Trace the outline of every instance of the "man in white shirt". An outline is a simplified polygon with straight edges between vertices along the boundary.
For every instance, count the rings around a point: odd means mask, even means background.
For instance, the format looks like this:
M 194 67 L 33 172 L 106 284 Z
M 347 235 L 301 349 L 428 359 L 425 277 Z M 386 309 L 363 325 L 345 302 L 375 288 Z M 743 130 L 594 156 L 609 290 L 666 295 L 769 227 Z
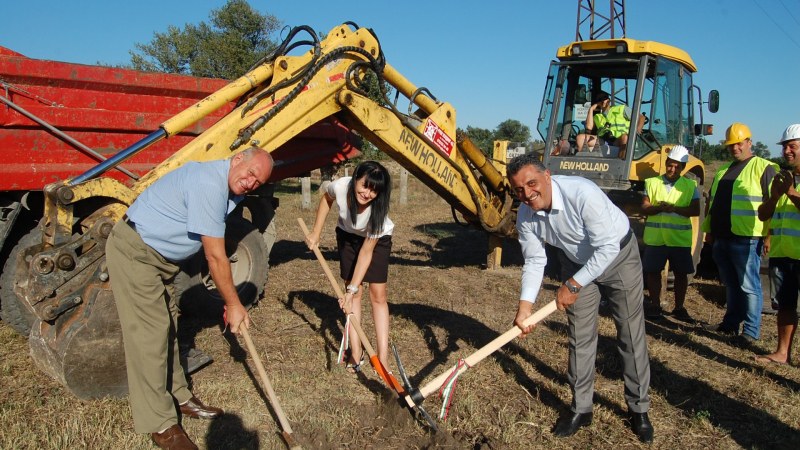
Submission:
M 592 421 L 594 370 L 598 337 L 597 329 L 598 309 L 602 291 L 608 300 L 618 333 L 618 349 L 623 358 L 625 395 L 629 410 L 632 428 L 642 442 L 652 442 L 653 429 L 648 417 L 650 372 L 643 313 L 643 276 L 637 241 L 630 229 L 628 218 L 593 182 L 580 177 L 552 176 L 533 154 L 526 154 L 515 158 L 508 164 L 507 171 L 511 186 L 521 203 L 517 218 L 517 229 L 524 259 L 521 294 L 515 324 L 523 330 L 523 336 L 532 331 L 533 326 L 525 327 L 521 323 L 529 316 L 540 289 L 547 258 L 544 244 L 550 244 L 558 249 L 563 283 L 555 293 L 559 309 L 567 312 L 569 333 L 569 357 L 568 378 L 573 394 L 571 410 L 557 421 L 553 433 L 560 437 L 570 436 Z

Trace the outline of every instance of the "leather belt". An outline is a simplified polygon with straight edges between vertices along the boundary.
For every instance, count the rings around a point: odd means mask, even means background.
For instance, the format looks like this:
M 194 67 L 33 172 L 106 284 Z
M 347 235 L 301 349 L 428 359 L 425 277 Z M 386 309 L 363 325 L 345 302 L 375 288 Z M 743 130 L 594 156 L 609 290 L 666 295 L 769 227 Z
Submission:
M 126 224 L 134 231 L 136 231 L 136 225 L 126 214 L 122 216 L 122 221 Z
M 620 244 L 620 249 L 624 248 L 630 241 L 633 236 L 633 232 L 629 229 L 628 233 L 621 239 Z

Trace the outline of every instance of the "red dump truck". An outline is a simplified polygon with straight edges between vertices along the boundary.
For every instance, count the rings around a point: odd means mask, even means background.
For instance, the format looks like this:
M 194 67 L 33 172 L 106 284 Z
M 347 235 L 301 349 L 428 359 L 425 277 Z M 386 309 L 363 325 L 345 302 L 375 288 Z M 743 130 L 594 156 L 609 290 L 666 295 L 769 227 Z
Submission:
M 78 176 L 159 128 L 160 124 L 226 85 L 228 80 L 203 78 L 33 59 L 0 46 L 0 246 L 3 270 L 0 280 L 0 316 L 18 331 L 27 334 L 36 316 L 14 291 L 22 250 L 42 240 L 36 223 L 42 216 L 42 190 L 48 184 Z M 304 173 L 357 155 L 361 139 L 333 118 L 317 123 L 272 153 L 277 163 L 271 182 Z M 244 296 L 255 300 L 265 285 L 269 248 L 274 240 L 274 228 L 271 224 L 273 196 L 268 192 L 254 199 L 250 199 L 248 219 L 229 227 L 239 247 L 233 269 L 237 286 L 242 286 Z M 177 151 L 230 111 L 240 99 L 233 99 L 228 106 L 217 111 L 177 134 L 154 144 L 104 175 L 129 184 Z M 215 291 L 203 266 L 203 257 L 188 263 L 180 278 L 184 290 L 197 295 L 215 297 Z

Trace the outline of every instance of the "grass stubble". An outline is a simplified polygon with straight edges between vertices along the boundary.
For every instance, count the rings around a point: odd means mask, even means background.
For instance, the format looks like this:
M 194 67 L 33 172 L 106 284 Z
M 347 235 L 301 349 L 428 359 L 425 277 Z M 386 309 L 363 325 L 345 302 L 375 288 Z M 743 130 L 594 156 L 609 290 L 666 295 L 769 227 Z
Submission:
M 385 387 L 369 365 L 356 377 L 334 363 L 344 321 L 318 263 L 302 242 L 296 216 L 312 224 L 314 211 L 300 209 L 300 194 L 283 193 L 278 218 L 279 241 L 273 250 L 269 280 L 263 300 L 250 312 L 254 324 L 251 334 L 299 444 L 308 449 L 394 449 L 641 448 L 626 420 L 621 361 L 616 350 L 613 320 L 600 311 L 594 423 L 567 440 L 554 437 L 550 431 L 559 414 L 570 406 L 571 393 L 566 379 L 567 345 L 565 315 L 556 311 L 526 338 L 515 340 L 460 376 L 448 420 L 437 420 L 441 399 L 434 393 L 422 403 L 442 431 L 434 434 Z M 518 299 L 520 267 L 513 241 L 506 243 L 505 267 L 493 273 L 479 268 L 485 261 L 486 237 L 480 232 L 452 224 L 449 206 L 410 176 L 409 205 L 392 204 L 391 216 L 396 225 L 389 284 L 392 320 L 391 340 L 397 346 L 413 384 L 418 388 L 510 328 Z M 761 366 L 753 361 L 752 354 L 772 352 L 776 344 L 775 316 L 763 316 L 761 340 L 751 349 L 734 348 L 726 339 L 671 318 L 647 323 L 651 368 L 651 417 L 656 433 L 652 448 L 795 448 L 800 439 L 800 370 L 794 366 Z M 127 399 L 106 398 L 82 402 L 38 370 L 29 355 L 26 339 L 0 322 L 0 449 L 154 449 L 147 436 L 134 433 Z M 242 344 L 224 337 L 217 323 L 204 321 L 194 338 L 199 348 L 214 356 L 215 362 L 191 377 L 194 392 L 204 402 L 225 408 L 227 414 L 215 421 L 183 420 L 187 432 L 202 449 L 286 449 L 277 421 Z M 688 289 L 687 308 L 696 318 L 717 323 L 724 313 L 724 289 L 715 281 L 698 279 Z M 322 238 L 321 247 L 336 274 L 333 214 Z M 558 283 L 547 278 L 538 303 L 549 302 Z M 374 329 L 367 305 L 362 325 L 374 344 Z M 671 291 L 664 302 L 668 310 Z

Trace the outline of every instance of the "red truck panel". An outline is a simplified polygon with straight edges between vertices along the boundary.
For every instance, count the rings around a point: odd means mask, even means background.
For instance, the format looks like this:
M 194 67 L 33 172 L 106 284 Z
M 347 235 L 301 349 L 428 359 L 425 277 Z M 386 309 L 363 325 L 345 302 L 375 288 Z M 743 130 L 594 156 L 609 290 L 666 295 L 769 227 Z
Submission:
M 225 80 L 193 77 L 181 75 L 143 72 L 124 69 L 32 59 L 0 46 L 0 94 L 31 113 L 106 157 L 110 156 L 136 142 L 158 128 L 161 123 L 227 84 Z M 79 175 L 98 163 L 96 159 L 84 153 L 8 106 L 0 103 L 0 191 L 39 190 L 49 183 Z M 301 173 L 357 155 L 358 138 L 336 120 L 330 119 L 314 126 L 274 153 L 275 158 L 288 160 L 273 176 L 272 181 Z M 176 136 L 158 142 L 124 163 L 123 167 L 141 176 L 182 147 L 234 107 L 230 104 Z M 106 174 L 126 183 L 130 179 L 120 172 L 113 169 Z

